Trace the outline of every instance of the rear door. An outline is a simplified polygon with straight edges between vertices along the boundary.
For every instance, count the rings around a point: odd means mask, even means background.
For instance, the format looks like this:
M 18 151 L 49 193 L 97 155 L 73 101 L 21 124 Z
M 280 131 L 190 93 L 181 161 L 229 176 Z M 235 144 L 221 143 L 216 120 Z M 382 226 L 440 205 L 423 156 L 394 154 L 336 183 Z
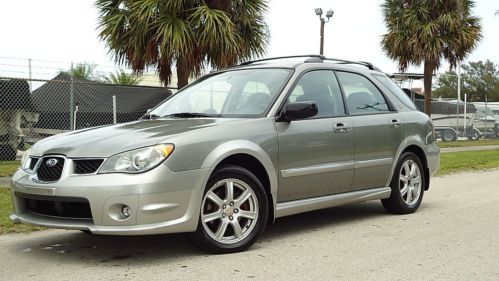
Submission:
M 346 99 L 347 107 L 353 123 L 353 132 L 355 145 L 354 154 L 355 167 L 352 191 L 376 187 L 381 187 L 386 185 L 389 178 L 396 153 L 400 143 L 403 141 L 405 128 L 399 114 L 395 111 L 391 110 L 387 101 L 380 90 L 365 76 L 355 73 L 337 71 L 336 73 Z
M 280 202 L 346 192 L 351 189 L 353 174 L 353 139 L 352 124 L 349 117 L 345 113 L 343 100 L 340 89 L 333 71 L 329 70 L 315 70 L 306 73 L 299 79 L 288 99 L 288 103 L 304 101 L 311 101 L 316 103 L 319 111 L 317 116 L 311 118 L 289 122 L 277 122 L 279 150 L 279 183 L 278 198 Z

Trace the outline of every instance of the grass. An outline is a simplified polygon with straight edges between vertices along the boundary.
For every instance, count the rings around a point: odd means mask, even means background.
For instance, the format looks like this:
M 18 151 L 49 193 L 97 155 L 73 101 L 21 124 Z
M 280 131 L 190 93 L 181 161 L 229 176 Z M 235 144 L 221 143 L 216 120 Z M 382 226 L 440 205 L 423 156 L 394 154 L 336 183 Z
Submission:
M 12 176 L 16 170 L 17 170 L 20 165 L 20 161 L 0 161 L 0 177 L 3 177 Z
M 473 171 L 497 168 L 499 167 L 499 148 L 494 150 L 472 151 L 468 151 L 449 153 L 442 153 L 440 156 L 440 168 L 437 175 L 442 175 L 464 171 Z
M 481 139 L 479 140 L 473 141 L 467 140 L 463 141 L 443 142 L 439 142 L 438 144 L 440 148 L 458 147 L 477 146 L 498 145 L 499 145 L 499 139 Z
M 13 224 L 8 217 L 13 210 L 12 200 L 9 188 L 0 187 L 0 234 L 11 233 L 25 233 L 33 231 L 45 229 L 41 227 L 32 226 L 25 224 Z

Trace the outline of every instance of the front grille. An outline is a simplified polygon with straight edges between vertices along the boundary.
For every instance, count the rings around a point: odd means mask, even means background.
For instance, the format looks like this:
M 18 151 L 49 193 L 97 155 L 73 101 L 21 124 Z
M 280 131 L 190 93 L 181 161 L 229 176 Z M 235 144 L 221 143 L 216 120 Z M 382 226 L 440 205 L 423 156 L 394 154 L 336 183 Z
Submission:
M 92 220 L 92 216 L 90 206 L 88 200 L 81 198 L 65 197 L 43 196 L 31 195 L 20 193 L 16 193 L 17 196 L 23 198 L 25 207 L 29 212 L 40 215 L 75 219 Z
M 42 181 L 57 181 L 61 176 L 64 165 L 65 159 L 61 157 L 45 157 L 41 159 L 38 161 L 42 161 L 39 166 L 36 172 L 37 176 L 38 179 Z M 55 159 L 55 165 L 54 163 L 53 165 L 54 161 Z
M 29 168 L 31 170 L 33 170 L 35 167 L 39 159 L 38 157 L 31 157 Z
M 104 159 L 84 159 L 80 160 L 74 160 L 74 173 L 77 174 L 91 174 L 96 172 L 102 163 Z

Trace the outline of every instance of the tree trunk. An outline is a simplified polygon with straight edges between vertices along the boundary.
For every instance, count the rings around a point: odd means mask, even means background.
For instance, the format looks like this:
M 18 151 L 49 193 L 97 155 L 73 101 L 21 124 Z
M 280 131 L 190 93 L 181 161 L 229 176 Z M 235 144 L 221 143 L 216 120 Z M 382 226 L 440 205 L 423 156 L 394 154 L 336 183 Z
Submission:
M 188 81 L 190 74 L 189 67 L 186 62 L 181 56 L 178 60 L 177 58 L 176 66 L 177 74 L 177 86 L 179 90 L 188 84 L 190 82 Z
M 435 68 L 435 63 L 427 61 L 425 61 L 424 64 L 424 97 L 425 95 L 424 104 L 424 109 L 425 113 L 429 116 L 431 116 L 431 102 L 432 84 L 433 72 Z

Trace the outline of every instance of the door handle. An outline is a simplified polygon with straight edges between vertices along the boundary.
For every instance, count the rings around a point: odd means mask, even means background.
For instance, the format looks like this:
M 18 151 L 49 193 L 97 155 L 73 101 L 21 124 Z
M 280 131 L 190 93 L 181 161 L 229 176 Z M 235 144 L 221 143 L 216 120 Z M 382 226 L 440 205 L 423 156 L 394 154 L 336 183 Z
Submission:
M 345 134 L 343 133 L 348 133 L 352 130 L 346 124 L 339 122 L 341 123 L 336 123 L 334 126 L 334 132 L 336 133 L 340 133 Z
M 402 123 L 400 120 L 396 119 L 392 119 L 390 122 L 390 126 L 396 128 L 400 127 Z

